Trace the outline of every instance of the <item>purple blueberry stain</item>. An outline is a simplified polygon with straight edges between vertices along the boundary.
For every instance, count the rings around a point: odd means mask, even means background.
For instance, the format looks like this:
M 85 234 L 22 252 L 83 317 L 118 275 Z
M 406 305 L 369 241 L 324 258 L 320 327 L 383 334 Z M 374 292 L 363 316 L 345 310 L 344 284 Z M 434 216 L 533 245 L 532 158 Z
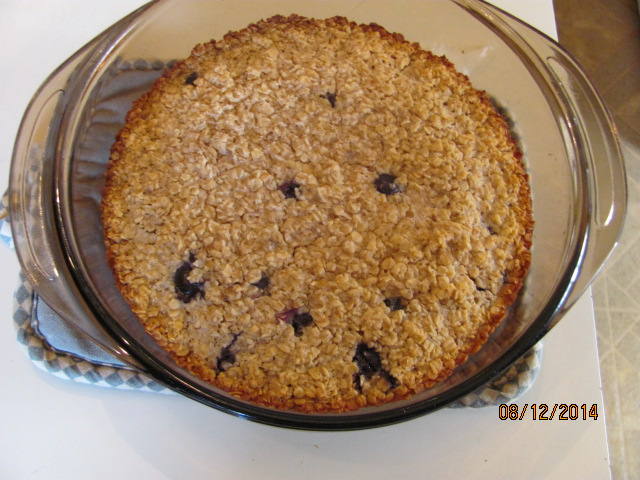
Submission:
M 184 303 L 188 303 L 197 297 L 204 298 L 205 293 L 204 288 L 204 282 L 191 282 L 188 277 L 193 268 L 193 263 L 195 260 L 195 255 L 190 253 L 188 260 L 181 264 L 174 273 L 173 280 L 177 297 Z
M 299 308 L 294 308 L 287 310 L 276 315 L 277 320 L 289 324 L 291 324 L 292 320 L 294 316 L 297 312 Z

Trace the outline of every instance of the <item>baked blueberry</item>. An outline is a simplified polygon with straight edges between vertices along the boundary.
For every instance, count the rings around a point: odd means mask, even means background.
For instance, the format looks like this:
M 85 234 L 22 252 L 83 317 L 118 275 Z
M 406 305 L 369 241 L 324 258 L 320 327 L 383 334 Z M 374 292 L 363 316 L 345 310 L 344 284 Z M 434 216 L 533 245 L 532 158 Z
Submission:
M 391 388 L 395 388 L 398 384 L 397 379 L 390 374 L 382 367 L 382 363 L 379 354 L 373 347 L 369 347 L 366 343 L 362 342 L 357 345 L 355 354 L 353 360 L 356 364 L 359 370 L 354 379 L 355 386 L 358 391 L 362 391 L 362 377 L 368 380 L 372 378 L 376 374 L 378 374 L 388 382 Z
M 270 284 L 270 280 L 268 276 L 263 272 L 260 279 L 257 281 L 250 284 L 254 286 L 260 290 L 265 291 L 267 290 Z
M 195 81 L 198 77 L 198 73 L 194 71 L 195 72 L 191 72 L 185 79 L 185 82 L 183 83 L 190 85 L 195 86 Z
M 221 372 L 225 370 L 224 364 L 228 364 L 230 365 L 234 364 L 236 360 L 236 356 L 231 350 L 231 348 L 235 343 L 239 335 L 240 334 L 234 334 L 233 338 L 229 344 L 223 347 L 219 355 L 216 360 L 216 364 L 217 370 Z
M 297 194 L 296 190 L 301 186 L 293 180 L 291 180 L 286 182 L 279 187 L 279 189 L 284 195 L 286 199 L 290 198 L 297 199 Z
M 177 297 L 184 303 L 188 303 L 198 296 L 204 299 L 204 282 L 191 282 L 188 277 L 193 268 L 192 264 L 195 260 L 195 256 L 190 254 L 188 261 L 182 263 L 174 273 L 173 280 Z
M 301 313 L 296 313 L 293 318 L 291 324 L 294 329 L 295 336 L 301 336 L 304 328 L 310 325 L 313 321 L 312 315 L 307 312 Z
M 384 304 L 392 311 L 401 310 L 405 310 L 406 306 L 402 297 L 391 297 L 384 300 Z
M 386 195 L 391 195 L 396 194 L 401 192 L 401 188 L 396 182 L 397 177 L 394 175 L 386 173 L 382 173 L 374 180 L 374 184 L 378 192 L 382 193 Z
M 355 354 L 353 358 L 359 370 L 359 374 L 364 376 L 366 379 L 370 379 L 376 373 L 382 371 L 382 365 L 380 357 L 376 350 L 365 343 L 363 341 L 357 345 Z
M 319 96 L 324 99 L 328 100 L 332 108 L 335 108 L 336 104 L 337 94 L 334 92 L 327 92 L 324 94 Z
M 294 332 L 296 336 L 301 336 L 304 328 L 312 324 L 313 322 L 313 318 L 311 314 L 307 312 L 303 312 L 300 308 L 294 308 L 283 312 L 277 315 L 277 319 L 293 326 Z

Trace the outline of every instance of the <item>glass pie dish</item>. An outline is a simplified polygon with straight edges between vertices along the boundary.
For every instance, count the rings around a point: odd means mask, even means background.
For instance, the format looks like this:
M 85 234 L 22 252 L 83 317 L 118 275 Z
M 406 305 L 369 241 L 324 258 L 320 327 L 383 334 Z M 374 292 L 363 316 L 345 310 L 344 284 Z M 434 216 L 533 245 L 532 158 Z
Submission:
M 604 105 L 576 62 L 551 39 L 491 5 L 475 0 L 410 0 L 349 3 L 333 1 L 311 2 L 191 1 L 161 0 L 152 2 L 113 25 L 69 59 L 47 79 L 30 104 L 17 137 L 10 177 L 10 206 L 13 235 L 22 268 L 36 291 L 59 315 L 115 357 L 179 393 L 217 409 L 263 423 L 287 427 L 320 430 L 345 430 L 391 424 L 434 411 L 464 396 L 493 379 L 536 344 L 553 327 L 589 285 L 615 245 L 622 229 L 626 205 L 625 173 L 615 129 Z M 293 13 L 313 17 L 345 16 L 359 23 L 375 22 L 437 54 L 446 56 L 507 113 L 522 149 L 531 184 L 535 224 L 531 267 L 518 299 L 489 341 L 447 380 L 408 399 L 346 413 L 311 414 L 260 407 L 227 394 L 185 371 L 146 333 L 117 290 L 105 256 L 100 211 L 101 194 L 110 147 L 130 105 L 175 60 L 188 56 L 193 46 L 273 15 Z

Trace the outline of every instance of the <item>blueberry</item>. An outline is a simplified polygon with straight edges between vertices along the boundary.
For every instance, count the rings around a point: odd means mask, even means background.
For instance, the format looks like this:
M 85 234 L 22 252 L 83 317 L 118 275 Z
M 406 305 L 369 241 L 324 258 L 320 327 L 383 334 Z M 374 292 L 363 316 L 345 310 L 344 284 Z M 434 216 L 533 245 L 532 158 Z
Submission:
M 174 273 L 173 280 L 177 297 L 184 303 L 188 303 L 198 296 L 204 299 L 204 282 L 192 282 L 188 280 L 188 276 L 193 268 L 192 264 L 195 260 L 195 256 L 191 253 L 188 261 L 182 263 Z
M 313 322 L 313 318 L 311 314 L 307 312 L 302 312 L 300 308 L 295 308 L 287 310 L 281 313 L 276 316 L 277 319 L 293 326 L 294 332 L 296 336 L 301 336 L 304 328 L 312 324 Z
M 290 198 L 297 199 L 297 194 L 296 190 L 301 186 L 293 180 L 290 181 L 286 182 L 279 187 L 279 190 L 284 194 L 285 198 L 289 199 Z
M 301 336 L 303 332 L 303 328 L 307 327 L 313 322 L 313 318 L 311 314 L 306 312 L 304 313 L 296 313 L 293 318 L 291 324 L 294 329 L 295 336 Z
M 392 389 L 397 387 L 399 385 L 399 381 L 385 370 L 382 373 L 383 378 L 387 381 L 389 385 Z
M 357 345 L 355 354 L 353 359 L 358 367 L 360 375 L 364 376 L 367 379 L 371 379 L 375 373 L 382 371 L 382 365 L 380 357 L 374 348 L 368 347 L 366 343 L 361 342 Z
M 403 297 L 392 297 L 384 299 L 384 304 L 392 311 L 400 310 L 404 310 L 406 307 L 402 298 Z
M 336 104 L 337 94 L 334 92 L 327 92 L 324 94 L 319 96 L 324 99 L 328 100 L 332 108 L 335 108 Z
M 195 72 L 191 72 L 185 79 L 185 82 L 183 83 L 190 85 L 195 86 L 195 81 L 198 77 L 198 73 L 194 71 Z
M 357 345 L 355 354 L 353 360 L 356 364 L 359 370 L 357 374 L 355 374 L 354 379 L 355 388 L 361 392 L 362 390 L 362 377 L 368 380 L 372 378 L 376 373 L 388 382 L 391 388 L 397 387 L 399 383 L 397 379 L 384 369 L 379 354 L 373 347 L 369 347 L 366 343 L 362 342 Z
M 263 272 L 260 279 L 257 281 L 250 284 L 254 286 L 260 290 L 265 291 L 267 290 L 270 284 L 270 281 L 268 276 Z
M 235 343 L 239 335 L 240 334 L 234 334 L 233 338 L 229 344 L 222 348 L 220 355 L 216 358 L 216 366 L 218 371 L 224 371 L 225 368 L 223 364 L 234 364 L 236 360 L 236 356 L 231 350 L 231 348 Z
M 362 386 L 363 388 L 362 381 L 362 375 L 359 373 L 353 374 L 353 378 L 354 386 L 358 392 L 362 393 Z
M 397 178 L 395 175 L 384 173 L 378 176 L 374 182 L 377 191 L 386 195 L 391 195 L 396 194 L 401 192 L 401 189 L 399 185 L 395 183 Z

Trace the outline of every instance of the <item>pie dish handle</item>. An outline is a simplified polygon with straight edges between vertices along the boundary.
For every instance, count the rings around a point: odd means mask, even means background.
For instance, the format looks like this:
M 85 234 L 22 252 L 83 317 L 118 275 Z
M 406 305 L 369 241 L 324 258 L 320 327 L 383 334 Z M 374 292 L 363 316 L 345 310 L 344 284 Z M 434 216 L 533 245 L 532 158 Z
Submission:
M 69 80 L 97 42 L 99 37 L 78 52 L 55 71 L 43 84 L 31 100 L 22 119 L 15 142 L 10 171 L 9 188 L 9 217 L 14 245 L 23 272 L 38 295 L 62 318 L 81 335 L 86 335 L 106 351 L 123 362 L 144 373 L 146 369 L 119 345 L 100 323 L 81 295 L 71 274 L 67 258 L 63 249 L 56 219 L 57 206 L 55 189 L 52 181 L 55 159 L 58 154 L 56 141 L 64 110 Z
M 623 227 L 627 206 L 627 187 L 624 161 L 616 128 L 607 107 L 578 62 L 554 40 L 518 19 L 494 7 L 486 7 L 502 18 L 513 37 L 523 39 L 516 47 L 527 51 L 527 56 L 540 63 L 532 69 L 548 77 L 544 83 L 552 85 L 558 117 L 569 119 L 568 122 L 557 120 L 562 129 L 567 152 L 574 157 L 570 159 L 576 167 L 578 178 L 572 194 L 575 198 L 576 224 L 581 224 L 585 232 L 584 240 L 580 247 L 578 266 L 571 279 L 571 285 L 561 309 L 550 324 L 550 329 L 585 291 L 595 278 L 618 243 Z
M 587 194 L 580 197 L 585 201 L 580 210 L 586 215 L 586 234 L 583 247 L 583 258 L 574 281 L 573 287 L 565 305 L 566 310 L 581 296 L 598 274 L 618 243 L 623 229 L 627 206 L 627 184 L 624 160 L 621 150 L 616 128 L 605 104 L 580 67 L 572 57 L 561 49 L 550 47 L 546 62 L 559 87 L 564 90 L 564 106 L 569 114 L 565 117 L 574 121 L 567 124 L 566 141 L 571 141 L 577 157 L 576 164 L 580 165 Z

